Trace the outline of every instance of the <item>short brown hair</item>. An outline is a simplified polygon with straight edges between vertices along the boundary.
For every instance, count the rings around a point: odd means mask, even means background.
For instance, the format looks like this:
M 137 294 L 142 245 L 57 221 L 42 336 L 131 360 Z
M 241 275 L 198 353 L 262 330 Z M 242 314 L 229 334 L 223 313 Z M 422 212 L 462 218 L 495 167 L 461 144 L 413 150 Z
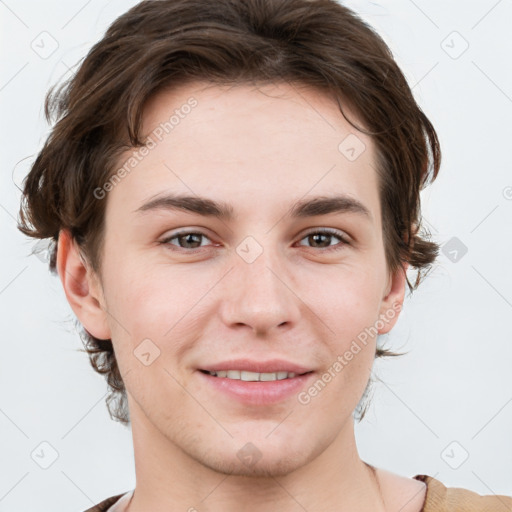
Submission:
M 127 149 L 145 145 L 140 134 L 144 105 L 159 90 L 198 80 L 220 84 L 280 82 L 310 86 L 335 98 L 345 119 L 355 128 L 372 137 L 376 148 L 386 260 L 392 272 L 406 262 L 418 270 L 414 285 L 407 281 L 412 292 L 437 256 L 439 245 L 429 240 L 421 227 L 420 190 L 437 176 L 441 158 L 439 143 L 434 128 L 415 100 L 405 78 L 384 41 L 374 30 L 349 9 L 332 0 L 144 0 L 115 20 L 101 40 L 93 46 L 73 77 L 58 88 L 53 87 L 45 98 L 46 121 L 56 123 L 25 180 L 18 229 L 28 236 L 51 240 L 50 270 L 56 273 L 56 243 L 61 229 L 68 229 L 93 269 L 100 277 L 106 201 L 97 199 L 93 191 L 107 181 L 114 171 L 119 155 Z M 110 340 L 97 340 L 83 328 L 82 339 L 94 370 L 105 375 L 111 391 L 107 403 L 111 417 L 125 424 L 129 423 L 125 389 Z M 347 119 L 343 110 L 343 103 L 356 115 L 362 127 Z M 399 354 L 378 347 L 376 357 Z

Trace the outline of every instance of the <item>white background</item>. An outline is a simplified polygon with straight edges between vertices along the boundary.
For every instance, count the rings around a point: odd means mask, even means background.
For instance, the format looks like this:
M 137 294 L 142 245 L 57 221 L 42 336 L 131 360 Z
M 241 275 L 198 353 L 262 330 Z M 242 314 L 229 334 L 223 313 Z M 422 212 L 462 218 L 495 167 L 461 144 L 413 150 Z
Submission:
M 375 374 L 384 381 L 376 386 L 371 409 L 355 430 L 362 459 L 405 476 L 428 473 L 449 486 L 465 487 L 482 494 L 512 494 L 512 234 L 512 170 L 509 152 L 512 144 L 512 3 L 506 0 L 458 1 L 399 0 L 382 2 L 356 1 L 344 2 L 374 26 L 391 47 L 419 102 L 439 133 L 444 159 L 438 181 L 423 194 L 424 216 L 436 241 L 467 246 L 467 254 L 444 247 L 432 274 L 407 301 L 399 323 L 388 339 L 392 348 L 410 353 L 400 358 L 376 362 Z M 43 116 L 44 94 L 51 85 L 69 76 L 69 71 L 102 35 L 111 22 L 136 2 L 130 1 L 24 1 L 0 0 L 1 44 L 0 98 L 1 114 L 0 230 L 1 238 L 0 310 L 3 348 L 0 366 L 0 512 L 84 510 L 105 498 L 135 487 L 131 431 L 110 419 L 104 403 L 107 383 L 92 370 L 74 327 L 73 317 L 58 280 L 38 257 L 29 254 L 36 243 L 16 230 L 21 183 L 49 131 Z M 59 45 L 48 58 L 41 58 L 30 45 L 46 30 Z M 59 456 L 47 470 L 40 467 L 30 455 L 35 450 L 51 458 L 51 449 L 39 443 L 48 442 Z M 451 467 L 460 464 L 467 452 L 470 456 L 456 470 Z

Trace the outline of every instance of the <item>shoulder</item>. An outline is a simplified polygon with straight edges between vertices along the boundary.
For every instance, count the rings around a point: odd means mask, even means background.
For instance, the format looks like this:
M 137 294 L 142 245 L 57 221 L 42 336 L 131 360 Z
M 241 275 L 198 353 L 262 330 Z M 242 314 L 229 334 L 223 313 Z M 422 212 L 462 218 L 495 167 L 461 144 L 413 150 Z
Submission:
M 480 495 L 473 491 L 467 489 L 455 487 L 446 487 L 443 483 L 428 475 L 416 475 L 414 479 L 423 482 L 427 485 L 426 497 L 424 507 L 421 512 L 448 512 L 454 510 L 462 512 L 512 512 L 512 497 L 503 495 Z
M 125 494 L 126 493 L 122 493 L 108 498 L 88 509 L 84 512 L 105 512 Z

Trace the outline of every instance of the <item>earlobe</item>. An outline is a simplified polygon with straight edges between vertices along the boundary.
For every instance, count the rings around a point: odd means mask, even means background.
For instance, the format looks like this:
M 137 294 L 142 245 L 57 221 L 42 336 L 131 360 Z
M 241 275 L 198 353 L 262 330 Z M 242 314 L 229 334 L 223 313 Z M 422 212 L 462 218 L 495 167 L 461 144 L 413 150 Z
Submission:
M 382 299 L 379 319 L 382 321 L 378 324 L 383 326 L 377 330 L 379 334 L 385 334 L 389 332 L 397 322 L 399 314 L 402 308 L 405 296 L 406 282 L 406 274 L 409 264 L 405 263 L 395 271 L 390 277 L 389 283 L 386 291 L 386 295 Z
M 80 322 L 91 335 L 99 339 L 110 339 L 111 335 L 107 320 L 107 314 L 102 304 L 103 300 L 102 291 L 95 275 L 82 258 L 76 243 L 72 238 L 69 230 L 61 230 L 59 234 L 56 265 L 59 276 L 63 286 L 66 297 L 75 314 Z

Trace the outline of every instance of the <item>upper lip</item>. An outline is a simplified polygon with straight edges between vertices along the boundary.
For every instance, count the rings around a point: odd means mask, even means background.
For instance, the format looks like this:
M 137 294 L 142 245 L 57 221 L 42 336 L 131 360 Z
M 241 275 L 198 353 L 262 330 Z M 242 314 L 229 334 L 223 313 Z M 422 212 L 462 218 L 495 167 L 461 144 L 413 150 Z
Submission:
M 264 361 L 258 361 L 247 359 L 231 359 L 203 366 L 198 369 L 208 371 L 235 370 L 256 372 L 259 373 L 284 372 L 300 374 L 306 373 L 312 371 L 312 369 L 292 362 L 280 359 L 275 359 Z

